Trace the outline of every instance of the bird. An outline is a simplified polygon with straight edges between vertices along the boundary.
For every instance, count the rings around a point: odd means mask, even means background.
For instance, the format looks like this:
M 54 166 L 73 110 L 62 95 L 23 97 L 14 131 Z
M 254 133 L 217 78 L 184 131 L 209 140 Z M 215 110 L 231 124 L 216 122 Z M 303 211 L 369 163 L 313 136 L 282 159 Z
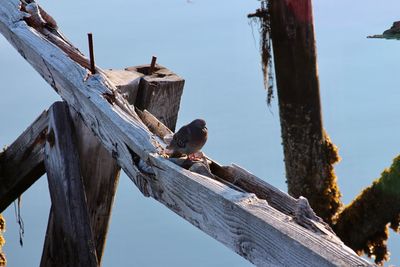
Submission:
M 170 143 L 167 147 L 168 153 L 170 157 L 179 157 L 183 155 L 187 155 L 188 159 L 195 161 L 196 157 L 192 155 L 199 152 L 206 142 L 208 135 L 208 131 L 205 120 L 201 119 L 196 119 L 188 124 L 183 126 L 173 135 Z

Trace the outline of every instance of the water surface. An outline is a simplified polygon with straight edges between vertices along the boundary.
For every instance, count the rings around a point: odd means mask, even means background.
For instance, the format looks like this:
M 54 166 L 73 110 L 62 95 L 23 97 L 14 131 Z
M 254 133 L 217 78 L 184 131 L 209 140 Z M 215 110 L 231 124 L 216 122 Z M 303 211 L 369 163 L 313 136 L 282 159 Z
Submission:
M 152 55 L 158 55 L 158 61 L 186 79 L 186 83 L 178 121 L 178 127 L 197 117 L 206 118 L 211 135 L 203 151 L 223 164 L 237 163 L 275 186 L 286 191 L 278 112 L 276 100 L 268 110 L 265 100 L 259 61 L 257 28 L 249 24 L 246 14 L 254 11 L 259 6 L 256 0 L 237 1 L 185 0 L 109 1 L 105 3 L 97 1 L 56 1 L 44 0 L 39 2 L 55 17 L 65 35 L 87 55 L 86 32 L 94 32 L 96 63 L 103 68 L 121 68 L 150 62 Z M 336 167 L 344 202 L 348 203 L 365 187 L 375 179 L 400 151 L 399 101 L 400 95 L 397 79 L 400 41 L 377 40 L 365 39 L 367 35 L 380 33 L 398 19 L 399 1 L 387 0 L 384 4 L 370 0 L 340 1 L 314 1 L 314 11 L 324 124 L 334 143 L 339 146 L 342 161 Z M 130 180 L 123 173 L 118 189 L 102 266 L 251 266 L 248 262 L 179 217 L 154 200 L 143 197 Z M 40 113 L 60 98 L 4 39 L 0 38 L 1 105 L 0 110 L 0 146 L 10 144 Z M 42 178 L 23 195 L 22 215 L 25 222 L 24 248 L 18 246 L 18 233 L 12 205 L 6 211 L 7 228 L 5 249 L 10 266 L 37 266 L 40 260 L 50 204 L 46 176 Z M 393 234 L 389 240 L 389 247 L 393 254 L 391 264 L 400 265 L 400 237 Z

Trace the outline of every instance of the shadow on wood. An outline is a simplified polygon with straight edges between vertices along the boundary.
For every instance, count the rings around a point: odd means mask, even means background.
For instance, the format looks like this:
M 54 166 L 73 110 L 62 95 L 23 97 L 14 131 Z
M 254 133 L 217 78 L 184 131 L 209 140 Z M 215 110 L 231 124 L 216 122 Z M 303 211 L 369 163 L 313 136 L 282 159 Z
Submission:
M 49 125 L 46 145 L 45 146 L 45 162 L 52 205 L 46 237 L 42 260 L 40 266 L 44 267 L 49 266 L 79 266 L 94 267 L 98 265 L 95 246 L 90 225 L 90 221 L 82 176 L 79 163 L 79 156 L 73 128 L 73 124 L 69 113 L 67 104 L 63 102 L 57 102 L 49 109 Z
M 43 175 L 45 174 L 44 159 L 44 146 L 48 123 L 47 111 L 45 111 L 19 136 L 17 140 L 4 150 L 0 154 L 0 212 L 4 211 L 7 207 L 31 186 L 36 181 Z
M 16 0 L 6 0 L 0 3 L 0 30 L 25 58 L 78 114 L 83 121 L 95 134 L 107 150 L 144 194 L 152 197 L 200 229 L 250 261 L 258 265 L 313 266 L 368 266 L 372 264 L 356 255 L 328 232 L 315 231 L 298 223 L 298 215 L 308 210 L 304 200 L 296 201 L 295 215 L 288 215 L 277 210 L 264 199 L 242 189 L 238 190 L 219 180 L 204 176 L 184 169 L 169 160 L 164 153 L 165 142 L 150 131 L 115 85 L 107 79 L 102 70 L 98 68 L 95 75 L 88 75 L 88 71 L 82 67 L 47 38 L 30 27 L 23 21 L 17 19 L 21 16 Z M 63 140 L 68 133 L 58 131 L 60 124 L 66 121 L 72 124 L 63 111 L 62 119 L 51 119 L 46 150 L 49 157 L 46 161 L 53 205 L 58 207 L 54 211 L 54 220 L 59 223 L 65 234 L 70 234 L 70 240 L 80 237 L 76 244 L 80 250 L 67 247 L 66 252 L 82 259 L 81 263 L 91 266 L 97 264 L 94 243 L 90 230 L 90 221 L 86 207 L 73 205 L 76 198 L 78 204 L 86 203 L 83 183 L 77 160 L 78 152 L 72 143 L 68 148 Z M 306 215 L 305 219 L 318 223 L 313 216 Z M 70 129 L 68 141 L 74 143 Z M 151 172 L 143 172 L 143 165 Z M 163 125 L 160 121 L 154 125 Z M 75 228 L 79 222 L 81 228 Z M 58 145 L 64 149 L 57 149 Z M 89 242 L 82 244 L 82 240 Z M 72 210 L 71 205 L 77 208 Z

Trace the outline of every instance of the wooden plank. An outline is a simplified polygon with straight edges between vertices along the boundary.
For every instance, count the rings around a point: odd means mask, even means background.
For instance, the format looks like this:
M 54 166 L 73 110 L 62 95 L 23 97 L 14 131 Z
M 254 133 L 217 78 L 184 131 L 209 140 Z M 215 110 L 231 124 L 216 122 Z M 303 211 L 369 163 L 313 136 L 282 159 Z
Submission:
M 153 133 L 162 139 L 167 135 L 172 134 L 174 133 L 160 121 L 152 114 L 146 110 L 141 111 L 137 110 L 138 115 L 151 132 Z
M 141 79 L 136 101 L 134 105 L 141 110 L 146 109 L 156 117 L 171 130 L 175 131 L 180 102 L 184 86 L 184 79 L 183 79 L 163 66 L 156 64 L 153 72 L 149 74 L 150 65 L 145 65 L 125 68 L 127 70 L 145 74 L 145 76 Z
M 211 162 L 210 166 L 212 173 L 227 182 L 239 187 L 244 191 L 254 193 L 258 197 L 267 201 L 274 208 L 288 215 L 294 215 L 297 200 L 261 179 L 250 173 L 244 169 L 236 165 L 230 166 L 222 166 L 208 157 L 206 158 Z M 142 111 L 138 110 L 138 115 L 151 132 L 155 134 L 162 139 L 167 135 L 172 134 L 172 131 L 161 122 L 153 115 L 146 110 Z
M 72 109 L 71 111 L 77 140 L 78 151 L 80 162 L 81 171 L 83 179 L 91 225 L 99 265 L 101 265 L 101 261 L 106 241 L 107 234 L 113 203 L 119 180 L 120 168 L 115 159 L 111 156 L 110 152 L 105 149 L 101 143 L 89 128 L 87 128 L 83 122 Z
M 98 264 L 101 265 L 102 256 L 104 251 L 113 202 L 119 179 L 120 169 L 116 161 L 106 149 L 102 145 L 99 140 L 95 137 L 90 129 L 86 127 L 82 121 L 73 110 L 69 110 L 73 121 L 80 162 L 80 168 L 84 184 L 90 222 L 98 260 Z M 59 258 L 53 255 L 59 252 L 54 250 L 50 256 L 53 247 L 58 247 L 63 244 L 56 244 L 63 238 L 57 237 L 58 232 L 54 219 L 54 210 L 52 207 L 50 214 L 47 233 L 47 241 L 44 248 L 42 258 L 43 266 L 50 263 L 43 264 L 49 258 Z
M 0 212 L 4 211 L 7 207 L 45 173 L 44 162 L 44 145 L 48 122 L 47 111 L 44 111 L 10 146 L 0 153 Z
M 141 173 L 133 162 L 136 155 L 146 162 L 148 153 L 156 152 L 158 148 L 157 142 L 138 117 L 133 108 L 121 94 L 112 82 L 108 80 L 106 76 L 102 70 L 97 70 L 97 75 L 89 75 L 88 71 L 72 60 L 68 55 L 63 52 L 53 43 L 34 29 L 28 26 L 23 19 L 25 14 L 19 11 L 19 0 L 13 0 L 0 1 L 0 31 L 5 37 L 34 68 L 79 115 L 101 141 L 103 145 L 117 160 L 120 165 L 145 196 L 149 193 L 146 184 L 146 176 Z M 74 47 L 69 50 L 74 51 Z
M 90 225 L 90 221 L 82 177 L 80 169 L 78 152 L 74 138 L 73 127 L 67 104 L 63 102 L 57 102 L 49 109 L 49 124 L 47 141 L 45 147 L 45 164 L 47 173 L 52 205 L 51 213 L 49 217 L 50 222 L 46 236 L 45 248 L 40 266 L 98 266 L 96 252 Z
M 18 50 L 44 77 L 57 91 L 80 115 L 82 119 L 92 130 L 142 192 L 153 197 L 199 228 L 257 265 L 273 265 L 280 264 L 294 266 L 367 266 L 372 265 L 356 255 L 346 247 L 336 242 L 329 242 L 319 232 L 315 232 L 299 225 L 293 217 L 282 213 L 272 207 L 264 200 L 260 199 L 254 195 L 235 190 L 213 179 L 187 171 L 160 156 L 157 152 L 162 153 L 161 141 L 157 140 L 138 118 L 132 108 L 102 75 L 85 76 L 86 72 L 48 42 L 44 36 L 39 36 L 31 29 L 19 21 L 6 19 L 17 11 L 6 4 L 17 0 L 7 0 L 0 3 L 0 30 Z M 140 162 L 149 165 L 153 174 L 142 173 L 138 167 Z
M 0 3 L 0 31 L 5 37 L 17 50 L 42 76 L 69 105 L 78 112 L 85 122 L 97 136 L 100 136 L 103 143 L 114 155 L 119 154 L 121 149 L 127 151 L 126 146 L 146 160 L 148 152 L 156 152 L 151 134 L 145 130 L 134 109 L 121 94 L 118 94 L 117 88 L 106 77 L 103 71 L 98 70 L 98 74 L 92 75 L 84 68 L 75 62 L 46 37 L 27 25 L 23 19 L 24 13 L 18 10 L 20 0 L 7 0 Z M 130 158 L 131 154 L 127 153 L 126 159 Z
M 371 264 L 360 258 L 350 249 L 343 249 L 344 245 L 327 241 L 317 234 L 309 231 L 297 224 L 293 218 L 282 213 L 270 206 L 265 200 L 257 198 L 254 194 L 245 193 L 234 190 L 215 180 L 185 170 L 163 158 L 156 155 L 150 159 L 159 181 L 153 184 L 159 193 L 153 197 L 200 229 L 221 242 L 239 254 L 258 266 L 367 266 Z

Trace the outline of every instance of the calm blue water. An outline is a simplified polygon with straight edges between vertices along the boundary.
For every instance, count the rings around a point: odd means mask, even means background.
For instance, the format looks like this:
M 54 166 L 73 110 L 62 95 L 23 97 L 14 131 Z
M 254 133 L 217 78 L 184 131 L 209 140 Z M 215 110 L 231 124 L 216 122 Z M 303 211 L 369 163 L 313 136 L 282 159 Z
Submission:
M 250 25 L 245 15 L 259 6 L 257 0 L 219 0 L 195 0 L 188 4 L 186 0 L 108 1 L 106 5 L 97 1 L 59 1 L 41 0 L 41 4 L 55 17 L 66 36 L 86 53 L 86 32 L 93 32 L 97 65 L 106 68 L 121 68 L 150 62 L 151 55 L 157 55 L 159 62 L 187 79 L 178 122 L 178 127 L 199 116 L 207 120 L 210 136 L 204 152 L 224 164 L 234 163 L 239 164 L 282 190 L 286 189 L 277 103 L 269 110 L 265 102 L 266 94 L 262 87 L 262 78 L 259 61 L 257 28 Z M 380 33 L 398 19 L 400 3 L 394 0 L 386 0 L 384 4 L 369 0 L 356 0 L 351 2 L 340 0 L 336 1 L 315 1 L 314 10 L 323 111 L 325 127 L 333 140 L 339 147 L 342 160 L 336 167 L 343 199 L 347 203 L 372 182 L 400 151 L 399 98 L 398 80 L 400 41 L 365 39 L 367 35 Z M 127 177 L 122 175 L 116 199 L 104 257 L 103 266 L 251 266 L 248 262 L 186 222 L 157 202 L 143 197 Z M 1 105 L 0 110 L 0 146 L 10 144 L 40 113 L 59 97 L 4 39 L 0 38 Z M 4 213 L 7 220 L 6 244 L 5 249 L 10 266 L 37 266 L 40 260 L 50 203 L 46 178 L 42 177 L 23 197 L 22 215 L 25 222 L 24 248 L 19 248 L 17 227 L 12 206 Z M 388 245 L 393 254 L 391 264 L 400 265 L 400 238 L 392 233 Z

